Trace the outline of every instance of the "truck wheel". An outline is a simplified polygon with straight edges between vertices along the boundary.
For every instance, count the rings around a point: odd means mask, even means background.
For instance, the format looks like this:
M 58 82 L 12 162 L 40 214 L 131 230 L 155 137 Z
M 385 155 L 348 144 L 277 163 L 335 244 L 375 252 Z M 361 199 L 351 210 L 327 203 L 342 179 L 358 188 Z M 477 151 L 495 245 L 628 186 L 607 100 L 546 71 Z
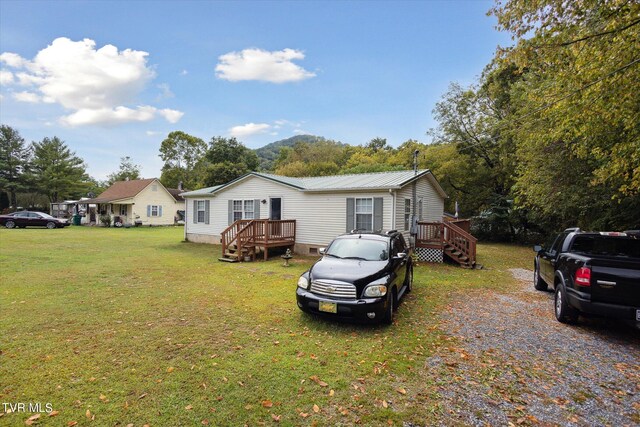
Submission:
M 534 265 L 534 275 L 533 280 L 534 284 L 534 288 L 539 291 L 546 291 L 548 288 L 548 286 L 541 277 L 540 275 L 539 268 L 539 264 L 536 262 Z
M 566 294 L 564 287 L 560 284 L 557 284 L 555 292 L 555 316 L 558 321 L 562 323 L 571 324 L 576 322 L 578 318 L 578 312 L 574 307 L 569 306 Z

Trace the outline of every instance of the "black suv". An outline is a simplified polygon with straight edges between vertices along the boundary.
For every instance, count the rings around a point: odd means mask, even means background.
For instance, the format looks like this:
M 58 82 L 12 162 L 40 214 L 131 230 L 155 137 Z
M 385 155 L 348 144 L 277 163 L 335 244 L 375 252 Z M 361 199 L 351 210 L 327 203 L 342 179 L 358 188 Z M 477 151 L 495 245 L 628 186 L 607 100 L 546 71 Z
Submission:
M 402 234 L 394 230 L 384 233 L 360 232 L 356 231 L 339 236 L 324 250 L 319 251 L 324 256 L 299 278 L 297 290 L 297 303 L 299 308 L 306 312 L 346 320 L 392 323 L 394 312 L 404 294 L 411 291 L 413 279 L 413 268 L 412 259 Z

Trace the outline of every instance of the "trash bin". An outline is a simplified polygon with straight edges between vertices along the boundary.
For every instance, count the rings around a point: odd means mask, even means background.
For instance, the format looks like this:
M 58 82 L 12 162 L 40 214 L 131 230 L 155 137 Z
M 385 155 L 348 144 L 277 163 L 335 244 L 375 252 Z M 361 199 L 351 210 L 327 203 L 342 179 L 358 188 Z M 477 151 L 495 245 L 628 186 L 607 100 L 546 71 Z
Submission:
M 74 225 L 81 225 L 81 215 L 77 214 L 76 214 L 72 216 L 73 224 Z

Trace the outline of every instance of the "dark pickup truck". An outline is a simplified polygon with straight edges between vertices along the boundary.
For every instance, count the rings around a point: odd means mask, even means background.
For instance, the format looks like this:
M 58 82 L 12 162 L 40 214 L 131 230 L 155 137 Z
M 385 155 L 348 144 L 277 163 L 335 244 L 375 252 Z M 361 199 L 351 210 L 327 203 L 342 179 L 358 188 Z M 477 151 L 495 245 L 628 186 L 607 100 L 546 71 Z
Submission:
M 577 228 L 570 228 L 559 234 L 548 248 L 534 247 L 536 254 L 534 265 L 534 288 L 543 291 L 552 286 L 555 292 L 555 315 L 558 321 L 565 323 L 574 323 L 580 314 L 593 315 L 623 319 L 640 322 L 640 231 L 618 232 L 584 232 Z

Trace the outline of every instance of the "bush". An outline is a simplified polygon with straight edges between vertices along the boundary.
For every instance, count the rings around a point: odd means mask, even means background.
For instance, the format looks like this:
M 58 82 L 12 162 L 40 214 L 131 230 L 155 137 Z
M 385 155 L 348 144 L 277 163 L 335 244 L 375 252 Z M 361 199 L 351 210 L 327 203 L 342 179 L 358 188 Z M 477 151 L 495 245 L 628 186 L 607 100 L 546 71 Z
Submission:
M 106 227 L 110 227 L 111 225 L 111 216 L 109 215 L 104 214 L 99 216 L 99 220 L 102 225 Z

